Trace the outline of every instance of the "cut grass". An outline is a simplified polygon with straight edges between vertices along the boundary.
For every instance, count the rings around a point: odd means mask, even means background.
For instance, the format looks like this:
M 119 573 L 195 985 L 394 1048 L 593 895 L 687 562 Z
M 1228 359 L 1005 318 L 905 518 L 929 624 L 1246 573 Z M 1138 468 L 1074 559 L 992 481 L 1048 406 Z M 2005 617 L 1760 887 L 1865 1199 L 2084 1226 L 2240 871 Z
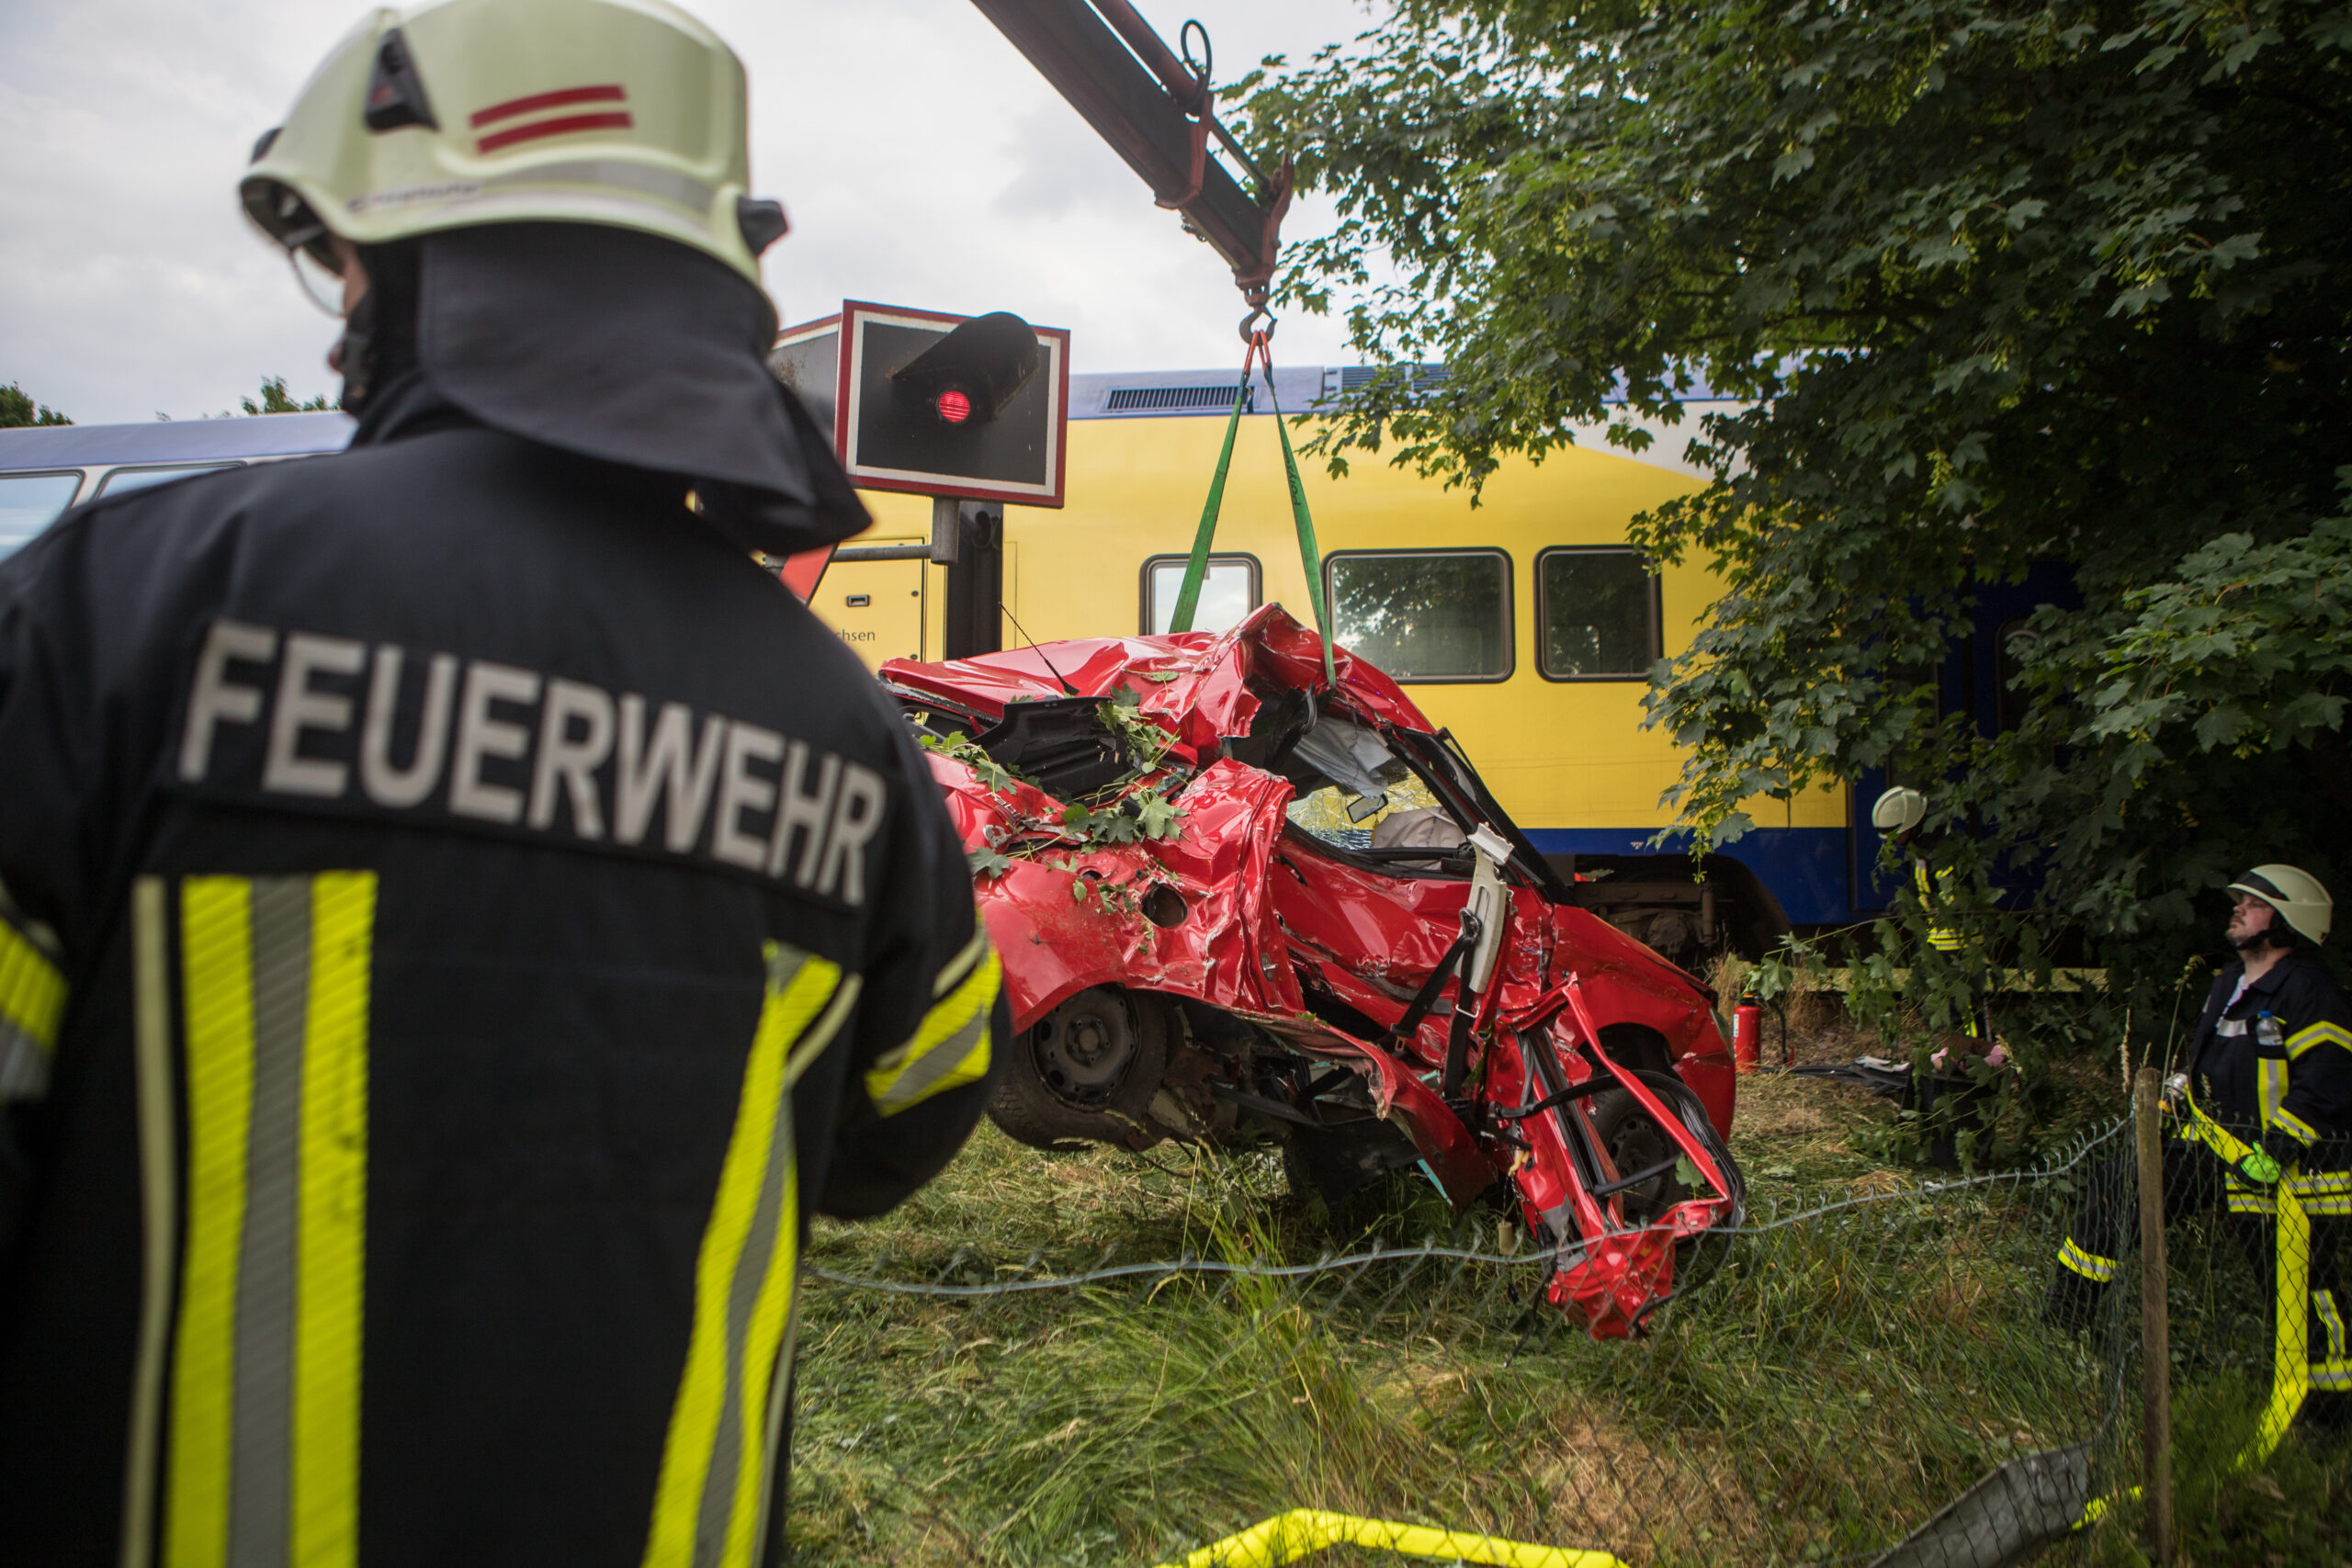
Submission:
M 2037 1310 L 2071 1186 L 2052 1180 L 1920 1194 L 1921 1173 L 1878 1165 L 1867 1152 L 1889 1109 L 1864 1093 L 1817 1081 L 1767 1075 L 1746 1080 L 1732 1146 L 1748 1173 L 1757 1218 L 1876 1191 L 1904 1194 L 1744 1236 L 1723 1267 L 1640 1343 L 1594 1344 L 1532 1303 L 1541 1264 L 1394 1260 L 1297 1279 L 1148 1274 L 1081 1287 L 966 1299 L 890 1294 L 811 1279 L 804 1285 L 790 1514 L 803 1563 L 1152 1565 L 1292 1506 L 1312 1506 L 1566 1546 L 1606 1547 L 1635 1564 L 1805 1562 L 1873 1554 L 2008 1457 L 2088 1438 L 2107 1472 L 2132 1464 L 2120 1325 L 2087 1345 L 2046 1330 Z M 1399 1181 L 1339 1216 L 1288 1195 L 1272 1153 L 1036 1154 L 984 1127 L 942 1179 L 882 1221 L 815 1226 L 807 1261 L 840 1275 L 974 1284 L 1186 1257 L 1308 1264 L 1328 1252 L 1438 1239 L 1494 1253 L 1500 1210 L 1453 1216 L 1423 1182 Z M 2261 1377 L 2231 1310 L 2230 1257 L 2192 1233 L 2178 1243 L 2175 1344 L 2199 1347 L 2184 1365 L 2183 1411 L 2233 1409 Z M 2334 1540 L 2325 1509 L 2346 1484 L 2342 1450 L 2305 1450 L 2296 1439 L 2271 1467 L 2304 1544 Z M 2237 1483 L 2183 1487 L 2183 1504 L 2218 1520 L 2246 1503 Z M 2120 1529 L 2086 1545 L 2111 1562 L 2133 1560 Z M 1391 1562 L 1385 1554 L 1336 1548 L 1318 1562 Z

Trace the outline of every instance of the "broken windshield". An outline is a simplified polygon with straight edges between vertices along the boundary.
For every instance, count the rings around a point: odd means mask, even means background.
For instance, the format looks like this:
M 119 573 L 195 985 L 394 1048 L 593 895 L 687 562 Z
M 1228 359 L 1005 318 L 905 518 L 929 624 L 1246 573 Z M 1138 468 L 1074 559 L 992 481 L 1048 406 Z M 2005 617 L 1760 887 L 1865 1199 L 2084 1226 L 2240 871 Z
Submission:
M 1376 848 L 1408 847 L 1454 848 L 1465 841 L 1463 830 L 1445 811 L 1437 795 L 1374 729 L 1336 716 L 1324 716 L 1294 746 L 1285 771 L 1299 790 L 1285 811 L 1292 827 L 1337 849 L 1359 852 Z M 1435 861 L 1415 863 L 1413 869 L 1438 869 Z

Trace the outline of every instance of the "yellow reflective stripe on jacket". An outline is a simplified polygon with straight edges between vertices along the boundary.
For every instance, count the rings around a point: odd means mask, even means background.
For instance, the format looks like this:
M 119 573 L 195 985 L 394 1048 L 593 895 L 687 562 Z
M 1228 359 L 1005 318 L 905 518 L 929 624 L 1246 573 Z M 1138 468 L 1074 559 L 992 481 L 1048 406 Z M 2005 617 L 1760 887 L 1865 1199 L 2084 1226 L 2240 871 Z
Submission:
M 2352 1031 L 2340 1024 L 2323 1021 L 2297 1032 L 2285 1042 L 2288 1056 L 2291 1060 L 2324 1043 L 2332 1043 L 2352 1052 Z
M 2273 1114 L 2271 1124 L 2288 1132 L 2308 1147 L 2318 1141 L 2318 1134 L 2306 1122 L 2285 1109 L 2282 1104 Z
M 984 1077 L 989 1066 L 989 1027 L 1001 980 L 1001 960 L 981 936 L 943 972 L 938 987 L 952 986 L 922 1019 L 912 1039 L 879 1058 L 865 1077 L 868 1095 L 884 1116 L 894 1115 L 934 1095 Z M 960 964 L 967 971 L 958 982 L 955 973 Z
M 992 951 L 985 926 L 976 922 L 975 934 L 958 953 L 944 964 L 934 978 L 931 993 L 935 1001 L 961 986 L 984 956 Z
M 2352 1171 L 2335 1171 L 2288 1177 L 2283 1185 L 2300 1200 L 2308 1213 L 2315 1215 L 2331 1216 L 2352 1215 Z
M 2059 1259 L 2064 1266 L 2085 1278 L 2101 1284 L 2111 1282 L 2115 1279 L 2120 1268 L 2120 1261 L 2090 1253 L 2069 1237 L 2060 1249 Z
M 0 914 L 0 1103 L 40 1099 L 45 1094 L 67 996 L 65 978 L 51 957 L 8 917 Z
M 2321 1321 L 2326 1338 L 2324 1353 L 2311 1363 L 2311 1382 L 2314 1388 L 2338 1392 L 2352 1391 L 2352 1345 L 2348 1345 L 2345 1321 L 2332 1291 L 2321 1290 L 2311 1292 L 2314 1312 Z
M 164 1568 L 221 1568 L 252 1561 L 345 1568 L 356 1564 L 368 1106 L 368 1027 L 376 880 L 372 873 L 334 872 L 312 875 L 190 878 L 180 886 L 188 1153 L 186 1239 L 174 1359 L 163 1556 Z
M 787 1064 L 820 1054 L 847 1013 L 836 999 L 846 990 L 840 967 L 825 960 L 771 942 L 764 1000 L 747 1061 L 741 1100 L 697 1258 L 694 1308 L 684 1370 L 665 1439 L 644 1562 L 646 1568 L 735 1568 L 751 1563 L 772 1461 L 767 1413 L 792 1303 L 799 1215 Z
M 1941 894 L 1948 893 L 1952 874 L 1948 870 L 1939 874 L 1931 881 L 1929 870 L 1925 860 L 1915 858 L 1913 862 L 1914 880 L 1920 897 L 1923 915 L 1928 919 L 1928 944 L 1939 952 L 1958 952 L 1963 948 L 1963 938 L 1958 931 L 1939 922 L 1937 918 L 1947 899 Z

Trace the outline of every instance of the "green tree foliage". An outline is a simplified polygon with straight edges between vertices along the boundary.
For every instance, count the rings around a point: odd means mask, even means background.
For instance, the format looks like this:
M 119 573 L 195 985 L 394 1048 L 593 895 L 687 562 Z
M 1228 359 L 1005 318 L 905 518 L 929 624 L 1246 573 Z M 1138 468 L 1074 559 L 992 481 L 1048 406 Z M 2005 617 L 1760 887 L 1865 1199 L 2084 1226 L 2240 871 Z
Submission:
M 1977 907 L 2030 865 L 2047 879 L 2025 943 L 2063 924 L 2088 931 L 2109 959 L 2168 979 L 2220 918 L 2208 888 L 2254 861 L 2299 862 L 2352 897 L 2352 761 L 2341 728 L 2352 627 L 2341 483 L 2352 471 L 2352 16 L 2342 3 L 2022 0 L 1402 0 L 1389 24 L 1294 69 L 1276 60 L 1238 87 L 1261 139 L 1295 153 L 1305 183 L 1337 197 L 1338 229 L 1293 251 L 1286 299 L 1344 311 L 1358 352 L 1392 368 L 1325 434 L 1328 457 L 1379 451 L 1476 487 L 1506 452 L 1551 452 L 1582 422 L 1638 450 L 1701 380 L 1745 405 L 1681 431 L 1714 483 L 1639 521 L 1636 539 L 1660 559 L 1701 551 L 1720 575 L 1720 597 L 1691 649 L 1655 670 L 1649 713 L 1683 743 L 1682 820 L 1717 842 L 1746 831 L 1741 801 L 1893 765 L 1931 791 L 1930 835 Z M 1978 591 L 2035 571 L 2067 587 L 2006 641 L 2016 720 L 1998 736 L 1939 710 L 1931 675 L 1968 631 Z
M 16 382 L 0 387 L 0 428 L 63 425 L 73 423 L 68 417 L 56 411 L 36 403 Z
M 240 399 L 243 414 L 252 415 L 328 411 L 335 405 L 328 397 L 322 395 L 306 401 L 294 399 L 288 391 L 286 379 L 283 376 L 263 379 L 259 402 L 250 397 Z

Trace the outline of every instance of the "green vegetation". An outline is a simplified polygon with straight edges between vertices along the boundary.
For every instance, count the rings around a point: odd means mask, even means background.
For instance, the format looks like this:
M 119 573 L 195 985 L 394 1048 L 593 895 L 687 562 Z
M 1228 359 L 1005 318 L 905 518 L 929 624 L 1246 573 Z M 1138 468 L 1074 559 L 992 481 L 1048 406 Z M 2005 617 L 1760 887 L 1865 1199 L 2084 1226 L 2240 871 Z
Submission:
M 1353 45 L 1265 70 L 1236 87 L 1263 149 L 1295 155 L 1303 186 L 1332 196 L 1342 220 L 1329 236 L 1292 247 L 1285 298 L 1345 314 L 1357 352 L 1393 371 L 1344 407 L 1322 443 L 1330 457 L 1378 452 L 1477 486 L 1505 454 L 1556 450 L 1579 421 L 1638 449 L 1701 382 L 1747 406 L 1655 437 L 1695 447 L 1715 482 L 1640 522 L 1635 539 L 1659 560 L 1702 552 L 1719 568 L 1721 594 L 1691 649 L 1655 671 L 1649 714 L 1683 744 L 1682 818 L 1703 842 L 1739 837 L 1745 801 L 1883 768 L 1933 784 L 1928 829 L 1974 909 L 1991 909 L 1993 880 L 2030 864 L 2047 880 L 2028 919 L 1977 918 L 1989 955 L 1960 964 L 1913 952 L 1922 987 L 1959 995 L 1968 963 L 2039 964 L 2060 931 L 2086 932 L 2146 1015 L 2217 915 L 2200 895 L 2248 863 L 2285 860 L 2342 886 L 2352 872 L 2352 751 L 2344 741 L 2342 674 L 2352 642 L 2343 482 L 2352 467 L 2352 10 L 2337 0 L 1698 0 L 1670 8 L 1625 0 L 1396 0 L 1393 16 Z M 1933 675 L 1969 631 L 1981 592 L 2020 583 L 2039 610 L 1998 629 L 2005 729 L 1992 737 L 1937 704 Z
M 286 378 L 264 378 L 259 402 L 250 397 L 240 399 L 243 413 L 250 416 L 290 412 L 328 411 L 335 406 L 331 399 L 322 394 L 307 400 L 300 400 L 288 394 Z
M 1506 1259 L 1525 1242 L 1515 1222 L 1485 1206 L 1458 1221 L 1409 1177 L 1336 1215 L 1285 1193 L 1276 1155 L 1091 1150 L 1041 1157 L 985 1128 L 942 1179 L 882 1222 L 815 1226 L 808 1263 L 857 1278 L 978 1285 L 1188 1256 L 1311 1263 L 1328 1253 L 1446 1239 L 1490 1260 L 1392 1262 L 1293 1280 L 1144 1273 L 1082 1287 L 958 1301 L 805 1280 L 790 1517 L 802 1562 L 1152 1565 L 1292 1506 L 1317 1506 L 1566 1546 L 1609 1545 L 1635 1564 L 1799 1562 L 1883 1547 L 1998 1463 L 2021 1452 L 2090 1438 L 2099 1465 L 2132 1465 L 2136 1426 L 2119 1323 L 2084 1343 L 2050 1333 L 2038 1317 L 2055 1229 L 2082 1176 L 1934 1194 L 1870 1153 L 1887 1130 L 1885 1102 L 1827 1084 L 1770 1075 L 1748 1081 L 1734 1144 L 1758 1204 L 1751 1224 L 1844 1197 L 1883 1198 L 1752 1236 L 1644 1343 L 1593 1344 L 1532 1299 L 1542 1266 Z M 2211 1456 L 2236 1450 L 2223 1416 L 2247 1425 L 2263 1377 L 2227 1307 L 2244 1295 L 2231 1249 L 2188 1234 L 2179 1244 L 2175 1340 L 2183 1348 L 2184 1534 L 2201 1543 L 2259 1498 L 2279 1542 L 2330 1542 L 2352 1480 L 2352 1452 L 2293 1441 L 2256 1479 L 2212 1485 Z M 2133 1561 L 2121 1531 L 2098 1538 L 2104 1562 Z M 1343 1549 L 1315 1561 L 1338 1564 L 1392 1560 Z M 2246 1561 L 2193 1546 L 2193 1562 Z
M 71 424 L 72 421 L 61 412 L 39 404 L 16 383 L 12 382 L 0 387 L 0 428 L 62 425 Z

